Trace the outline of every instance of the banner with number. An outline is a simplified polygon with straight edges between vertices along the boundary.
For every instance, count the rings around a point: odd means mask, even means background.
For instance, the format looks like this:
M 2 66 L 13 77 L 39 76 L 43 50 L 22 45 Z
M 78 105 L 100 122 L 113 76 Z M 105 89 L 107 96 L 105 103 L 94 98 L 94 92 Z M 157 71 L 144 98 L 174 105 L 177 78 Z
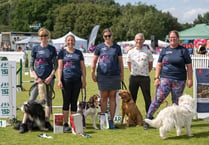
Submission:
M 209 113 L 209 69 L 197 69 L 195 70 L 196 80 L 196 94 L 197 106 L 197 110 L 195 110 L 199 113 Z
M 16 118 L 16 62 L 6 61 L 0 61 L 0 118 Z

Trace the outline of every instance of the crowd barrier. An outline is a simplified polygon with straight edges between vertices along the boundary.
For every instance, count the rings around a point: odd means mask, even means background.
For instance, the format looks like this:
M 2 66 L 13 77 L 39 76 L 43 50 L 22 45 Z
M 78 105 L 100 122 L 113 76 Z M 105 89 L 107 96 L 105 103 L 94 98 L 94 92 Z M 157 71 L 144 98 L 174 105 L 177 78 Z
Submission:
M 209 64 L 209 56 L 207 55 L 201 55 L 195 54 L 197 55 L 191 55 L 193 68 L 208 68 Z M 7 57 L 8 61 L 14 61 L 19 62 L 21 58 L 23 63 L 24 63 L 26 59 L 25 54 L 24 52 L 0 52 L 0 57 Z M 95 54 L 91 53 L 84 53 L 85 63 L 86 66 L 91 66 L 92 61 L 93 59 L 93 55 Z M 157 67 L 156 66 L 159 55 L 160 54 L 153 54 L 154 59 L 153 64 L 153 68 Z M 123 59 L 124 67 L 127 68 L 127 54 L 123 54 Z M 28 52 L 27 51 L 28 55 L 27 57 L 30 58 L 30 53 Z
M 208 68 L 209 66 L 209 56 L 207 55 L 191 55 L 192 62 L 193 68 Z M 85 63 L 86 66 L 91 66 L 92 61 L 93 57 L 94 54 L 90 53 L 84 53 Z M 154 61 L 153 62 L 153 68 L 155 68 L 158 60 L 159 55 L 155 54 L 153 54 Z M 127 65 L 127 54 L 123 54 L 123 60 L 124 66 L 125 68 L 129 67 Z

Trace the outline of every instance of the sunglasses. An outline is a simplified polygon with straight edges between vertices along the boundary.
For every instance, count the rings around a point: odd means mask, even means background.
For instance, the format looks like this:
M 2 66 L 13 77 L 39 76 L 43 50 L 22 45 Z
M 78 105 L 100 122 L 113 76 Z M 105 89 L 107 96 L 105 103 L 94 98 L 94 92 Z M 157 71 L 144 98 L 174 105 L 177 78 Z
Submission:
M 40 37 L 48 37 L 48 34 L 44 34 L 46 35 L 40 35 Z
M 104 35 L 105 38 L 110 37 L 112 36 L 110 35 Z

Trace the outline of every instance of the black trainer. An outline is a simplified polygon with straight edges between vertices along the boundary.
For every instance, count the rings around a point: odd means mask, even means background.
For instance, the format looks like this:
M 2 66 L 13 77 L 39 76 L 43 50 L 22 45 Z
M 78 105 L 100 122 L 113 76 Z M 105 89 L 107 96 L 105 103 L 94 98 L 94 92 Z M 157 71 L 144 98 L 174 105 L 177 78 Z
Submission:
M 144 123 L 144 130 L 148 130 L 149 128 L 149 124 L 145 122 Z
M 20 134 L 27 132 L 28 131 L 27 126 L 26 124 L 21 124 L 19 129 L 19 133 L 22 133 Z
M 72 131 L 71 130 L 71 129 L 68 124 L 69 123 L 65 123 L 63 126 L 63 131 L 64 133 Z
M 45 124 L 45 129 L 46 127 L 49 131 L 53 131 L 53 127 L 51 126 L 50 122 L 46 121 Z

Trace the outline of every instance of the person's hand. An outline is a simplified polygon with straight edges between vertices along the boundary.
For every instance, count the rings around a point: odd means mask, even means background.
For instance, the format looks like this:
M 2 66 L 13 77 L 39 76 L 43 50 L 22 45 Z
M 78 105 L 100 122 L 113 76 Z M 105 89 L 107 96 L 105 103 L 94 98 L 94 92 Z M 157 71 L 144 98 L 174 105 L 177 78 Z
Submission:
M 58 88 L 63 89 L 63 86 L 61 81 L 58 81 L 58 86 L 57 84 Z
M 50 76 L 46 78 L 44 82 L 47 84 L 51 84 L 50 83 L 53 78 L 54 77 Z
M 97 78 L 95 74 L 92 74 L 92 80 L 95 82 L 97 82 Z
M 160 86 L 160 79 L 156 79 L 154 82 L 154 86 L 157 87 L 158 87 L 159 84 Z
M 190 88 L 193 86 L 193 81 L 192 80 L 188 80 L 187 83 L 187 87 Z
M 82 88 L 86 88 L 86 82 L 84 80 L 82 83 Z
M 37 78 L 36 81 L 38 83 L 43 83 L 43 80 L 41 78 Z
M 124 76 L 121 76 L 121 82 L 125 81 L 124 80 Z

